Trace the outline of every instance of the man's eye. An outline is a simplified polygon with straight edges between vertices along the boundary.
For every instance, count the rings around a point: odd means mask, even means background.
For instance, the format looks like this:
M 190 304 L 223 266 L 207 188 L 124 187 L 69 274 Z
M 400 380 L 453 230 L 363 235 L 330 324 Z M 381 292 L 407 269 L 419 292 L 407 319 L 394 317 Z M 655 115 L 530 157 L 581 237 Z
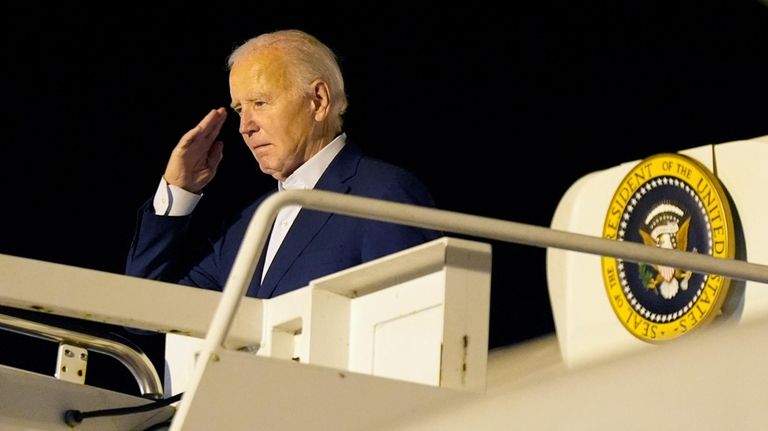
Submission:
M 258 107 L 262 107 L 262 106 L 266 105 L 266 102 L 261 100 L 257 100 L 253 102 L 254 106 Z
M 233 107 L 234 112 L 239 115 L 242 115 L 242 107 L 240 106 L 235 106 L 237 107 Z

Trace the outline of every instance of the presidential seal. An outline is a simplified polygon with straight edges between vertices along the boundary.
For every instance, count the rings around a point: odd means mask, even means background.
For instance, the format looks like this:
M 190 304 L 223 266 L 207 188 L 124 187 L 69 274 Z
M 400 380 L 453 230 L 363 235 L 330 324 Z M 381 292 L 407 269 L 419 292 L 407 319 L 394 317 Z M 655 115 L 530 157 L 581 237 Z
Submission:
M 728 197 L 718 180 L 705 166 L 686 156 L 675 154 L 659 154 L 641 161 L 622 180 L 610 203 L 603 230 L 604 237 L 621 241 L 634 241 L 657 247 L 705 254 L 723 258 L 733 258 L 735 253 L 735 233 Z M 605 288 L 613 310 L 623 325 L 631 334 L 644 341 L 653 342 L 673 339 L 705 324 L 718 314 L 728 291 L 730 280 L 719 275 L 701 274 L 662 264 L 634 263 L 610 257 L 602 257 L 602 270 Z

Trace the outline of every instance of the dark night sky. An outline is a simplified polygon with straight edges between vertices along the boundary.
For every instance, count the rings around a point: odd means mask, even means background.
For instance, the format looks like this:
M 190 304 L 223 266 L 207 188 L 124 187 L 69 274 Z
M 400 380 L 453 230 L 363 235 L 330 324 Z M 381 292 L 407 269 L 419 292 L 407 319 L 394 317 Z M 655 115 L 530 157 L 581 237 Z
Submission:
M 350 102 L 346 123 L 347 134 L 372 155 L 411 169 L 429 185 L 440 208 L 545 226 L 549 224 L 559 199 L 571 184 L 587 173 L 658 153 L 768 134 L 768 7 L 758 1 L 676 1 L 534 2 L 524 7 L 513 2 L 503 11 L 480 7 L 452 10 L 362 6 L 318 13 L 320 6 L 264 9 L 256 7 L 198 11 L 136 6 L 108 13 L 90 6 L 39 10 L 20 7 L 2 12 L 2 156 L 3 211 L 0 217 L 0 252 L 120 273 L 134 227 L 135 209 L 152 194 L 169 154 L 179 137 L 213 107 L 229 105 L 225 58 L 234 46 L 261 32 L 296 27 L 316 35 L 339 54 Z M 544 250 L 495 242 L 490 347 L 507 345 L 554 331 L 546 288 Z M 275 185 L 259 169 L 237 134 L 235 121 L 228 122 L 223 133 L 225 160 L 200 209 L 202 215 L 231 211 Z

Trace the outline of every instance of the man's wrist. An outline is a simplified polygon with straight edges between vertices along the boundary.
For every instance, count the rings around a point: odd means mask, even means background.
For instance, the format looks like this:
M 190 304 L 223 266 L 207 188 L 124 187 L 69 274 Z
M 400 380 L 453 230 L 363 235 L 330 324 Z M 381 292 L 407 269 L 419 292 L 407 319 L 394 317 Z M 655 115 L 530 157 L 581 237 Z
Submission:
M 168 184 L 164 178 L 162 178 L 159 184 L 153 200 L 153 205 L 155 210 L 155 214 L 163 216 L 185 216 L 192 213 L 203 194 L 196 194 L 174 185 Z

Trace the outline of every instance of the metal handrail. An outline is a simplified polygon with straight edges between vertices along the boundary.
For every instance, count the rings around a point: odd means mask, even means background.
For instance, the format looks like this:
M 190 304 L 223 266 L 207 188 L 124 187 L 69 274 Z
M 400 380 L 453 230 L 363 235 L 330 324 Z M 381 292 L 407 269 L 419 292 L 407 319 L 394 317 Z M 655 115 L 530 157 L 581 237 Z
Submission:
M 163 394 L 163 388 L 162 383 L 153 365 L 149 359 L 143 352 L 119 342 L 45 324 L 26 320 L 0 314 L 0 328 L 4 328 L 10 331 L 50 341 L 70 344 L 113 357 L 127 368 L 131 373 L 139 386 L 140 392 L 144 398 L 157 399 L 161 398 Z
M 280 209 L 293 205 L 299 205 L 305 208 L 364 218 L 469 235 L 546 248 L 551 247 L 606 256 L 612 256 L 634 262 L 665 264 L 680 268 L 699 272 L 724 275 L 737 279 L 768 283 L 768 266 L 676 250 L 672 250 L 557 230 L 544 227 L 406 204 L 317 190 L 294 190 L 273 194 L 260 205 L 251 220 L 229 276 L 206 338 L 206 349 L 202 352 L 209 352 L 221 345 L 230 327 L 240 300 L 244 296 L 252 278 L 270 229 Z

